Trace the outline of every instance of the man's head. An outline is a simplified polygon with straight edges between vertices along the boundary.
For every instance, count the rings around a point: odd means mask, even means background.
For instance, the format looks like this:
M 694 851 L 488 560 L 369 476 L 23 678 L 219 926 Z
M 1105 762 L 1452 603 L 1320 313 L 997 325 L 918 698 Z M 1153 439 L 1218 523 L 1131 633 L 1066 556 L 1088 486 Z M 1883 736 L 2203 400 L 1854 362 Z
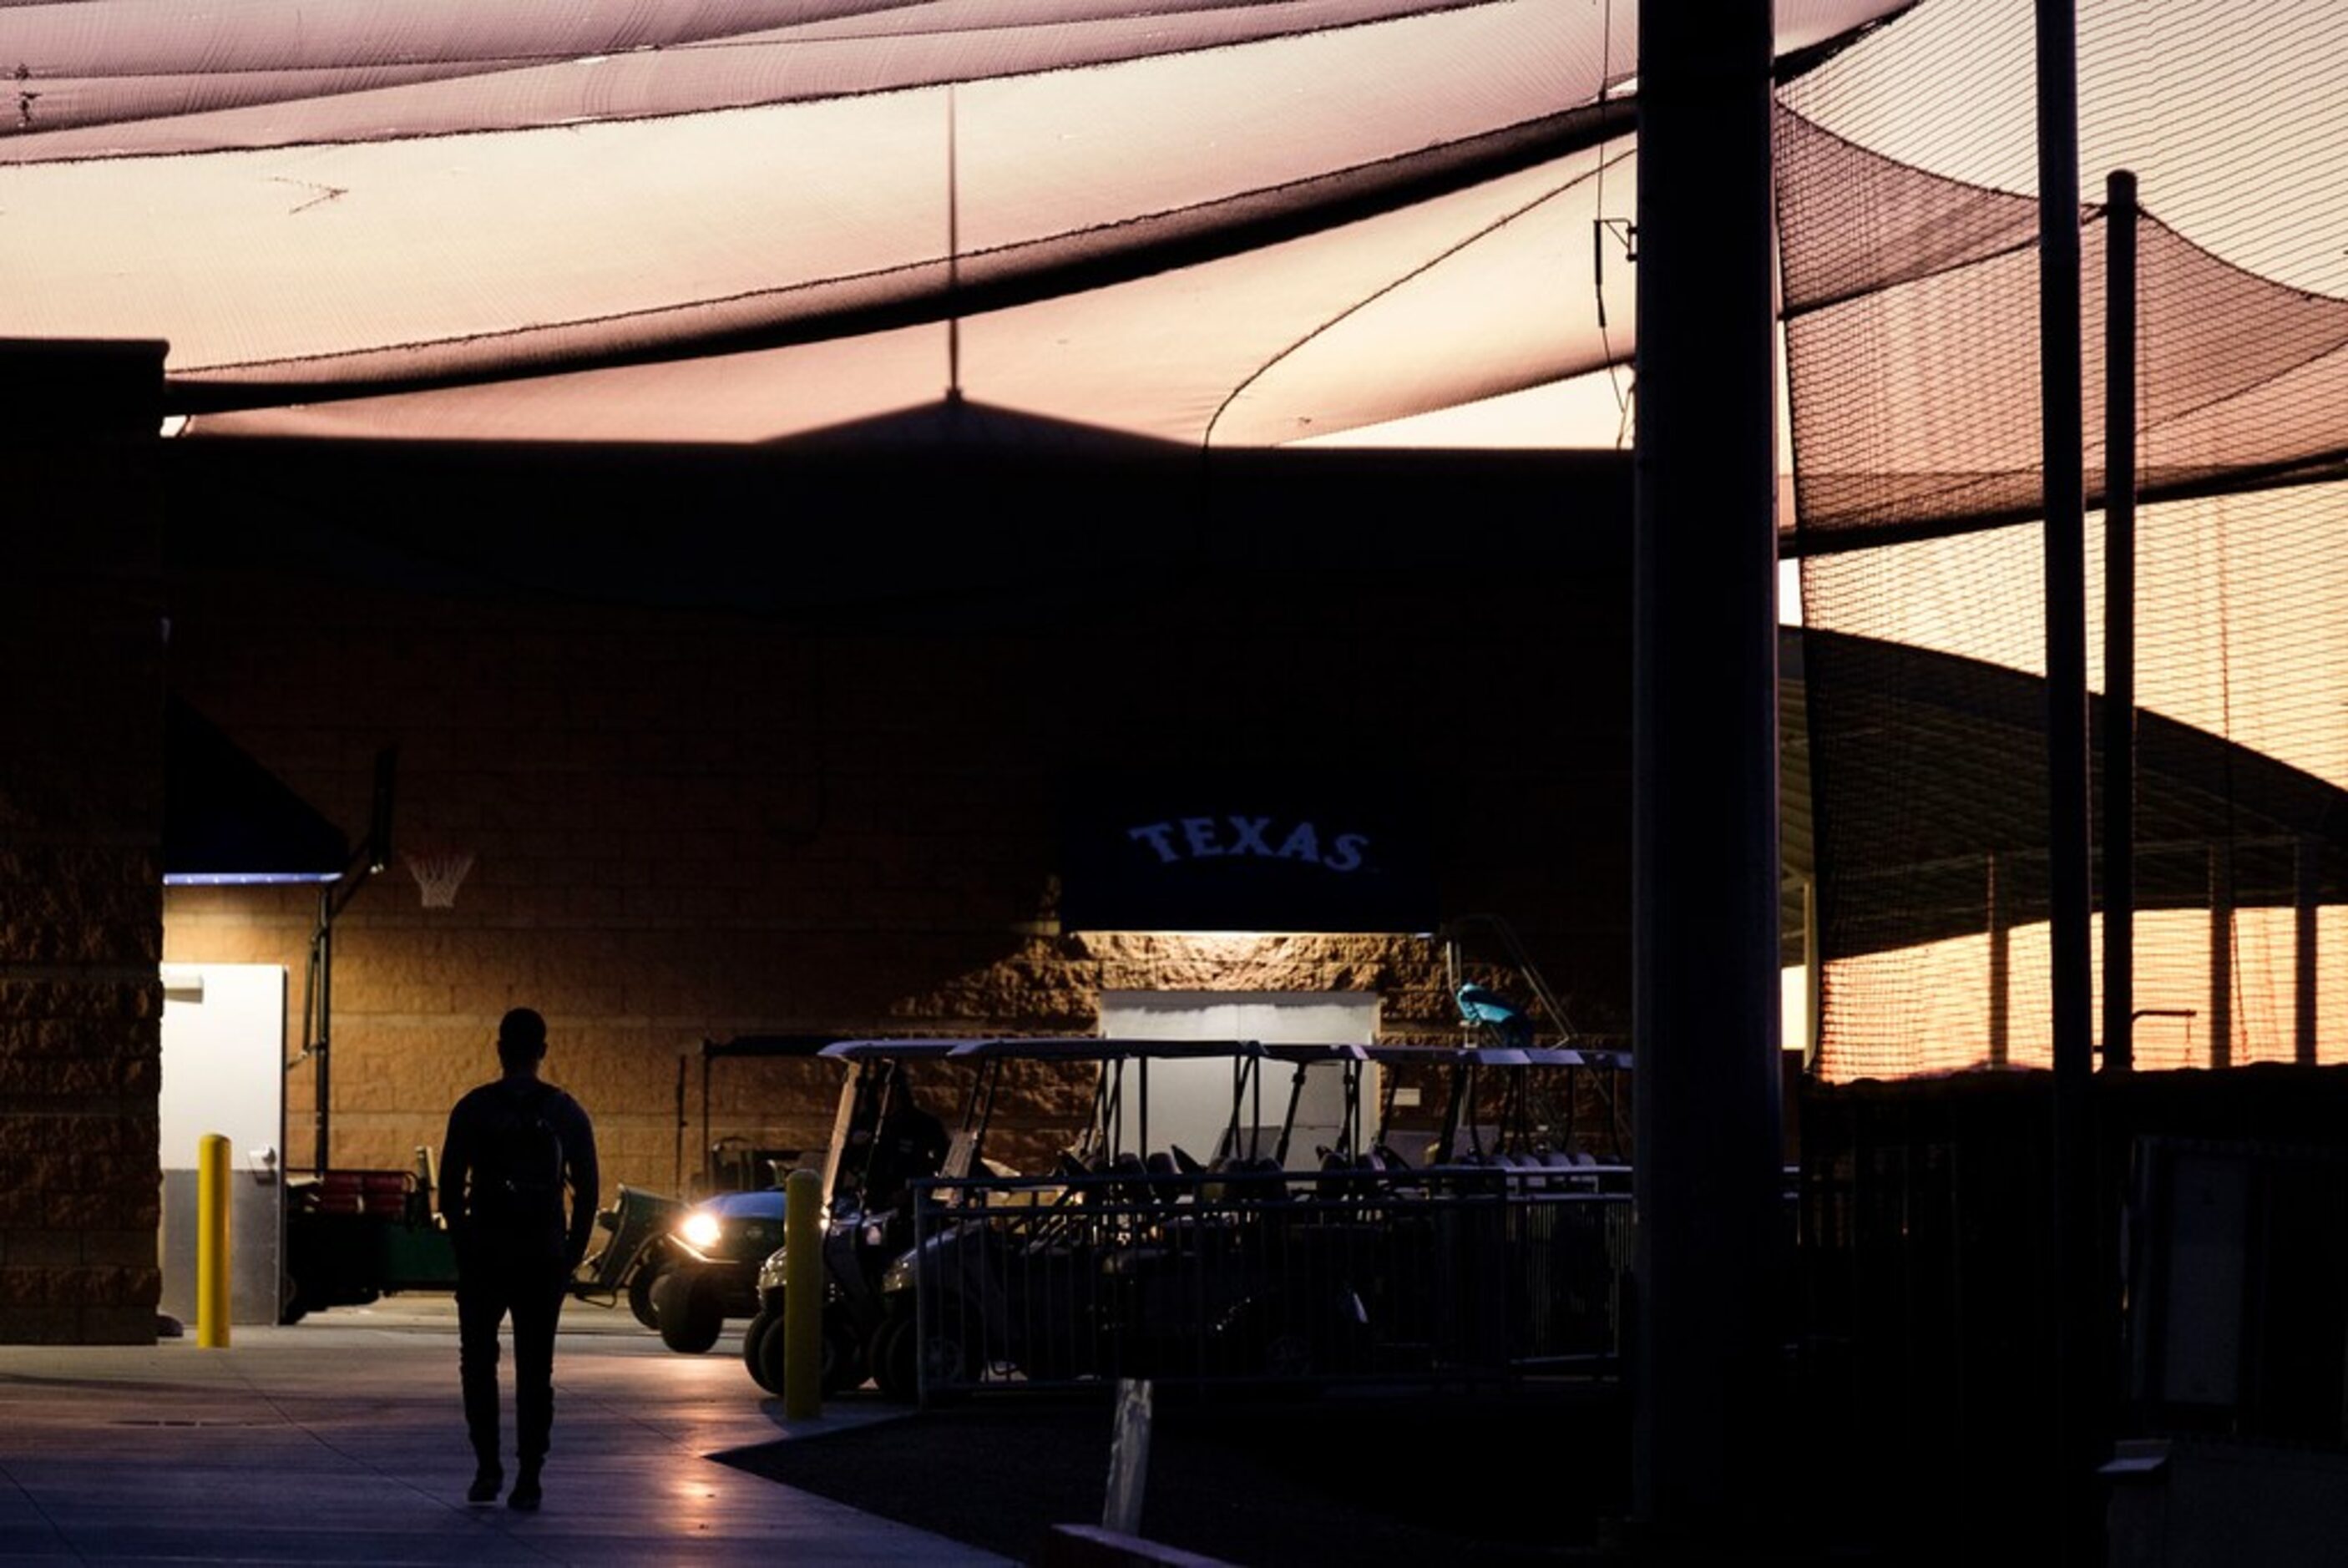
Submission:
M 508 1072 L 531 1070 L 543 1059 L 546 1049 L 546 1026 L 542 1017 L 536 1010 L 526 1007 L 516 1007 L 506 1013 L 500 1022 L 498 1038 L 498 1053 L 502 1065 Z

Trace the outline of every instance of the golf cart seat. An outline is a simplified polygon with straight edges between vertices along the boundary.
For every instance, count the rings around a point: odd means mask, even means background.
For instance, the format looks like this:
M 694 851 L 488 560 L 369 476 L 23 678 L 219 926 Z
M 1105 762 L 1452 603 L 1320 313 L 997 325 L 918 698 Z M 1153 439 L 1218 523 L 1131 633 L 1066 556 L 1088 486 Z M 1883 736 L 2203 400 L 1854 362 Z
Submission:
M 1366 1195 L 1367 1183 L 1357 1178 L 1354 1173 L 1374 1170 L 1368 1156 L 1350 1157 L 1333 1150 L 1323 1150 L 1319 1174 L 1314 1181 L 1316 1196 L 1325 1199 Z
M 1148 1174 L 1150 1197 L 1162 1205 L 1169 1205 L 1179 1201 L 1183 1193 L 1182 1173 L 1171 1152 L 1153 1151 L 1145 1158 L 1144 1166 Z
M 1138 1154 L 1128 1150 L 1117 1153 L 1109 1163 L 1108 1173 L 1117 1178 L 1111 1189 L 1113 1195 L 1124 1202 L 1139 1205 L 1149 1203 L 1154 1196 L 1148 1178 L 1148 1170 Z
M 1277 1159 L 1265 1155 L 1233 1160 L 1226 1169 L 1226 1192 L 1233 1199 L 1255 1203 L 1283 1202 L 1290 1197 L 1284 1169 Z

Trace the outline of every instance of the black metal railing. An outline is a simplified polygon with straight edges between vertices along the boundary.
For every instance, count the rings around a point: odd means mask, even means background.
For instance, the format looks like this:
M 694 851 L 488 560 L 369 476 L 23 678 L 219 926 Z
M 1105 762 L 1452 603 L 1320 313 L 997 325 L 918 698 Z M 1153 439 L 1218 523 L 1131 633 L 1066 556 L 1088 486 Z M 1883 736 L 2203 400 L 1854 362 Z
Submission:
M 997 1386 L 1048 1386 L 1129 1377 L 1196 1384 L 1350 1379 L 1504 1380 L 1547 1373 L 1611 1376 L 1622 1350 L 1622 1281 L 1631 1256 L 1628 1169 L 1522 1161 L 1415 1171 L 1352 1167 L 1303 1173 L 1266 1170 L 1188 1173 L 1131 1170 L 1052 1179 L 989 1178 L 929 1182 L 919 1208 L 913 1264 L 914 1324 L 922 1398 Z

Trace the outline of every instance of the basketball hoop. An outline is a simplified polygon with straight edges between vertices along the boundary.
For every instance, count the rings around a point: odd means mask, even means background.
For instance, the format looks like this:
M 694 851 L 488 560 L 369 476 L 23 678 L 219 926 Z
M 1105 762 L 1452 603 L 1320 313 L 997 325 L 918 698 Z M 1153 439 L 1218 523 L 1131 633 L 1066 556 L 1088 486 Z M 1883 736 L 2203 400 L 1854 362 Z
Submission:
M 431 850 L 409 853 L 402 856 L 420 889 L 422 906 L 427 908 L 450 908 L 454 905 L 457 890 L 473 865 L 474 856 L 469 851 Z

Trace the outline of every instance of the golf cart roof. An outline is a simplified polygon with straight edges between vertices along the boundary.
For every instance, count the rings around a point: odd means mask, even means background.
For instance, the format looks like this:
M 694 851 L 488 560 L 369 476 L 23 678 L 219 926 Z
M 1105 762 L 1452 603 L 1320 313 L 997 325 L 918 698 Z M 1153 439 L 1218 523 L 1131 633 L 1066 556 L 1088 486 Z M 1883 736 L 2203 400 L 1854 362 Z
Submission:
M 700 1053 L 705 1059 L 741 1057 L 815 1057 L 836 1037 L 829 1035 L 806 1035 L 761 1034 L 737 1037 L 727 1040 L 704 1039 Z
M 1098 1061 L 1117 1059 L 1194 1059 L 1221 1057 L 1257 1057 L 1290 1062 L 1368 1059 L 1371 1048 L 1348 1043 L 1271 1043 L 1250 1040 L 1139 1039 L 1072 1036 L 854 1039 L 837 1041 L 824 1047 L 820 1055 L 852 1059 L 948 1058 L 973 1062 L 1000 1057 L 1070 1061 Z
M 1529 1047 L 1413 1046 L 1395 1045 L 1365 1047 L 1367 1059 L 1382 1063 L 1442 1063 L 1505 1068 L 1567 1068 L 1588 1067 L 1628 1068 L 1631 1064 L 1629 1052 L 1538 1047 Z

